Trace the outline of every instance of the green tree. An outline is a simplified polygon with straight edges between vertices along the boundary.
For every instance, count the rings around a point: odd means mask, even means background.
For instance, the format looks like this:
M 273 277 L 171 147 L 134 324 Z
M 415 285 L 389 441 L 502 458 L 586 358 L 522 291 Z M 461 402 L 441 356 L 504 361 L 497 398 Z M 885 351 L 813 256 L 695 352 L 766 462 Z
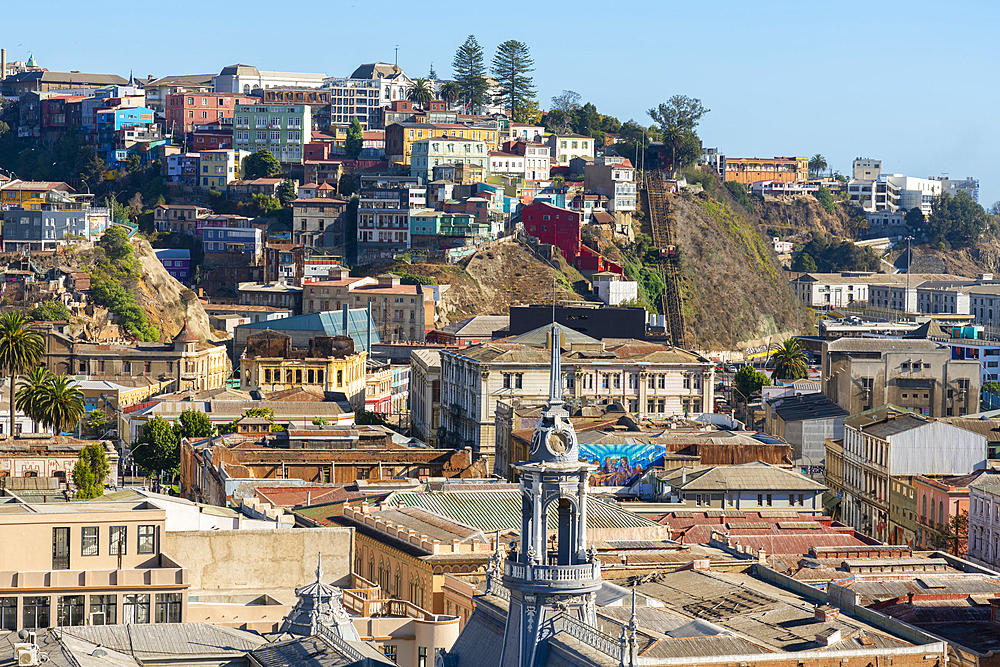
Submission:
M 818 153 L 808 160 L 808 168 L 811 173 L 818 176 L 823 171 L 827 169 L 827 162 L 823 156 Z
M 817 191 L 814 196 L 827 213 L 834 214 L 836 209 L 836 205 L 832 194 L 830 190 L 824 186 L 821 186 Z
M 111 225 L 104 233 L 97 244 L 104 249 L 107 256 L 113 263 L 130 262 L 134 253 L 127 231 L 122 227 L 118 225 Z
M 458 84 L 454 81 L 446 81 L 441 86 L 438 92 L 438 97 L 450 105 L 451 104 L 459 99 L 461 95 L 461 90 Z
M 288 206 L 297 197 L 294 183 L 289 179 L 285 179 L 278 187 L 276 191 L 276 196 L 281 206 Z
M 988 217 L 984 209 L 963 191 L 961 191 L 954 197 L 945 194 L 932 200 L 932 211 L 926 222 L 926 236 L 933 242 L 946 240 L 955 248 L 966 248 L 976 244 L 988 225 Z
M 41 401 L 45 388 L 52 380 L 54 376 L 49 369 L 43 366 L 36 366 L 17 381 L 17 390 L 15 398 L 15 408 L 33 420 L 36 425 L 40 423 L 42 414 Z
M 770 379 L 765 375 L 751 366 L 745 366 L 738 371 L 734 377 L 735 388 L 744 398 L 747 402 L 752 393 L 760 391 L 762 386 L 771 386 Z
M 256 151 L 245 159 L 242 164 L 245 179 L 270 178 L 281 172 L 281 165 L 275 156 L 266 148 L 261 148 Z
M 551 109 L 555 110 L 559 110 L 570 116 L 576 109 L 580 108 L 582 98 L 580 94 L 571 90 L 563 90 L 561 94 L 551 98 Z
M 281 204 L 278 200 L 263 193 L 255 193 L 251 195 L 250 206 L 251 210 L 256 216 L 267 217 L 275 215 L 282 210 Z
M 8 438 L 14 433 L 15 415 L 15 386 L 17 377 L 39 364 L 44 353 L 44 340 L 37 327 L 20 312 L 10 311 L 0 315 L 0 367 L 10 379 L 10 402 Z
M 173 424 L 172 429 L 178 441 L 183 438 L 193 439 L 196 438 L 206 438 L 212 436 L 215 430 L 213 425 L 206 413 L 198 410 L 184 410 Z
M 746 186 L 736 181 L 729 180 L 731 181 L 725 181 L 724 185 L 736 201 L 745 208 L 750 209 L 751 207 L 751 203 Z
M 907 226 L 914 232 L 923 231 L 926 220 L 924 215 L 920 207 L 914 207 L 907 211 L 904 218 Z
M 674 95 L 666 103 L 662 103 L 648 111 L 649 116 L 659 125 L 665 146 L 671 153 L 671 170 L 675 172 L 681 168 L 695 162 L 700 154 L 700 143 L 695 130 L 702 117 L 710 111 L 702 105 L 699 99 L 681 95 Z
M 28 317 L 37 322 L 42 321 L 48 322 L 59 321 L 68 321 L 73 316 L 68 307 L 60 301 L 52 299 L 43 302 L 28 311 Z
M 50 381 L 41 386 L 38 391 L 37 400 L 37 420 L 43 427 L 50 428 L 56 434 L 70 430 L 80 421 L 86 411 L 85 400 L 79 384 L 70 376 L 52 376 Z
M 432 85 L 426 78 L 417 78 L 412 82 L 407 91 L 407 99 L 422 108 L 426 109 L 434 97 Z
M 154 474 L 160 471 L 175 471 L 179 466 L 179 441 L 169 422 L 158 415 L 142 426 L 142 434 L 132 444 L 131 448 L 134 461 L 146 474 Z
M 363 137 L 363 128 L 355 115 L 351 120 L 347 130 L 346 147 L 345 145 L 346 154 L 353 159 L 357 159 L 362 152 L 364 140 Z
M 245 417 L 258 417 L 267 419 L 270 421 L 274 421 L 274 413 L 272 408 L 249 408 L 243 412 Z
M 492 71 L 498 82 L 499 89 L 494 101 L 508 111 L 508 116 L 513 119 L 522 118 L 530 102 L 535 100 L 536 91 L 531 74 L 534 70 L 534 63 L 528 47 L 525 43 L 513 39 L 504 41 L 498 46 L 492 62 Z
M 433 81 L 438 81 L 438 76 L 432 63 L 431 63 L 429 71 L 427 78 Z
M 817 272 L 817 264 L 811 255 L 806 252 L 802 252 L 793 260 L 792 267 L 793 271 L 809 273 L 813 273 Z
M 460 91 L 460 100 L 472 111 L 486 103 L 488 92 L 488 84 L 484 62 L 483 50 L 474 36 L 470 34 L 467 39 L 457 50 L 452 63 L 455 81 Z
M 595 105 L 588 102 L 574 111 L 571 115 L 571 121 L 572 129 L 577 133 L 597 139 L 603 140 L 602 123 L 602 118 Z
M 771 356 L 774 366 L 771 378 L 786 380 L 794 380 L 807 377 L 807 357 L 796 339 L 790 337 L 784 341 L 782 347 L 775 351 Z
M 105 448 L 101 442 L 96 442 L 85 446 L 80 452 L 77 462 L 72 471 L 72 479 L 77 489 L 76 498 L 81 499 L 91 499 L 101 497 L 104 492 L 105 481 L 110 471 L 110 465 L 106 455 Z
M 935 534 L 934 541 L 937 548 L 951 551 L 953 555 L 958 556 L 963 555 L 967 548 L 968 534 L 968 513 L 965 509 L 949 518 Z

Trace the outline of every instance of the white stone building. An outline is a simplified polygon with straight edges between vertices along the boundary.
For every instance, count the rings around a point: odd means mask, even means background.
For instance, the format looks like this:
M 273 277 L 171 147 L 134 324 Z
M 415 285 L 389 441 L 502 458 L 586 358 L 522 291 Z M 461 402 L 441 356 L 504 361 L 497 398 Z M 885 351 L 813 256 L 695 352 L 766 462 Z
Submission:
M 1000 569 L 1000 483 L 978 486 L 974 484 L 969 487 L 968 536 L 967 559 L 995 569 Z

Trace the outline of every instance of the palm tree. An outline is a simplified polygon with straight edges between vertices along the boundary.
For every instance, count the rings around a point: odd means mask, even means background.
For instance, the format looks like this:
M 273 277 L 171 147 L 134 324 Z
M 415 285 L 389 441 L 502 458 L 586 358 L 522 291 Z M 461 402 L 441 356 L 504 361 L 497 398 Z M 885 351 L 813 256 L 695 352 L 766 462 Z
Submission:
M 71 376 L 55 376 L 40 389 L 38 399 L 39 422 L 46 427 L 51 427 L 56 435 L 79 422 L 85 412 L 85 400 L 79 385 Z
M 828 163 L 822 155 L 818 153 L 809 159 L 808 166 L 809 170 L 817 176 L 828 167 Z
M 18 381 L 15 403 L 15 408 L 28 416 L 37 424 L 41 421 L 41 412 L 39 402 L 45 388 L 56 376 L 44 366 L 36 366 Z
M 433 90 L 429 81 L 424 78 L 416 78 L 407 91 L 407 99 L 411 101 L 423 108 L 427 106 L 434 97 Z
M 446 81 L 441 86 L 438 93 L 439 97 L 450 105 L 457 100 L 458 100 L 461 94 L 461 90 L 456 81 Z
M 32 322 L 20 312 L 11 311 L 0 315 L 0 368 L 11 378 L 10 387 L 10 405 L 8 437 L 13 437 L 15 426 L 15 383 L 17 377 L 38 364 L 44 353 L 44 341 L 41 334 Z
M 774 369 L 771 376 L 776 379 L 793 380 L 807 377 L 807 358 L 805 353 L 801 348 L 797 340 L 793 338 L 789 338 L 784 341 L 783 345 L 771 355 L 774 362 Z

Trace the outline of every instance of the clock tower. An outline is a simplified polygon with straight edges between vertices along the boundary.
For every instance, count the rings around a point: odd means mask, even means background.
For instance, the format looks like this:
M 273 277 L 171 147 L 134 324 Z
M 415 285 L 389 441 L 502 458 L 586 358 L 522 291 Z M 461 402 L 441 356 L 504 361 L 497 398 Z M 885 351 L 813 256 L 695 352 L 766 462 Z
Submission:
M 503 584 L 511 593 L 500 667 L 528 667 L 543 663 L 547 652 L 545 640 L 552 635 L 552 620 L 561 613 L 596 628 L 595 593 L 601 586 L 600 564 L 587 546 L 587 479 L 593 466 L 580 461 L 577 437 L 562 400 L 561 345 L 559 326 L 554 323 L 551 331 L 550 396 L 533 434 L 529 461 L 514 464 L 520 475 L 521 513 L 520 539 L 512 547 L 503 563 Z M 554 534 L 549 540 L 550 528 Z

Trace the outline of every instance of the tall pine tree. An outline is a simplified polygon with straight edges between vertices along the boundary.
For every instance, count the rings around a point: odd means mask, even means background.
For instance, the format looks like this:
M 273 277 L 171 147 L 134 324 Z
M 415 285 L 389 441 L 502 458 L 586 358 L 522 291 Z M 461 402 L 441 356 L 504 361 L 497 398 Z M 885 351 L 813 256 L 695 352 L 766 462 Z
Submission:
M 484 61 L 483 50 L 474 36 L 470 34 L 467 39 L 457 50 L 453 60 L 454 77 L 460 91 L 460 98 L 469 110 L 473 112 L 479 107 L 486 103 L 488 96 L 488 85 Z
M 530 73 L 534 71 L 534 63 L 527 45 L 517 40 L 507 40 L 499 45 L 492 63 L 492 70 L 497 79 L 499 90 L 494 101 L 508 111 L 509 117 L 518 122 L 524 122 L 525 113 L 530 104 L 535 98 L 536 91 Z

